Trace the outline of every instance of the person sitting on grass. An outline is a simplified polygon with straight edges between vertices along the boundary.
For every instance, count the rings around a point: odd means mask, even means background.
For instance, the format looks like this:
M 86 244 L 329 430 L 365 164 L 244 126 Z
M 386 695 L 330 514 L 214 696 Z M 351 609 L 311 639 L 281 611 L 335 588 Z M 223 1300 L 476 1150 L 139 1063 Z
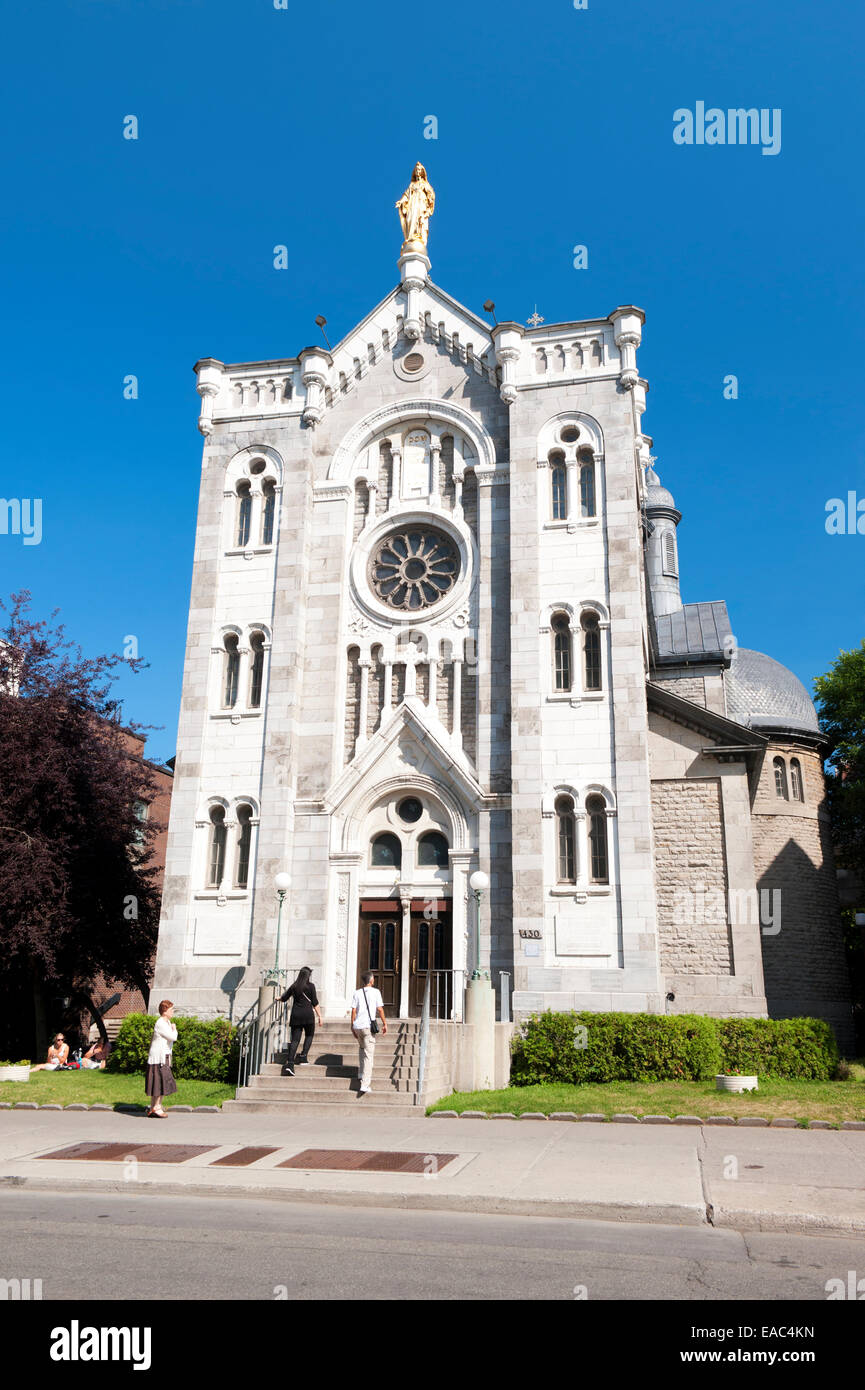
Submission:
M 69 1048 L 62 1033 L 58 1033 L 49 1047 L 46 1062 L 31 1067 L 31 1072 L 41 1070 L 56 1070 L 66 1065 L 69 1055 Z
M 81 1068 L 86 1069 L 100 1069 L 104 1070 L 111 1051 L 111 1044 L 106 1040 L 99 1039 L 91 1046 L 81 1059 Z

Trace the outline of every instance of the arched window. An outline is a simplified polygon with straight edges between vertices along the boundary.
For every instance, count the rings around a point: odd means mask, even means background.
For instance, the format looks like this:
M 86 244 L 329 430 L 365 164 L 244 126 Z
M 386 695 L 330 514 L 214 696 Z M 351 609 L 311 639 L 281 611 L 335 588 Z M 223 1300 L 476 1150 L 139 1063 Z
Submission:
M 252 809 L 247 803 L 239 806 L 237 811 L 238 829 L 236 863 L 236 887 L 244 889 L 248 886 L 252 825 Z
M 594 517 L 596 513 L 595 478 L 595 463 L 590 451 L 581 451 L 579 456 L 581 461 L 580 476 L 580 505 L 582 517 Z
M 133 804 L 133 814 L 136 820 L 143 824 L 148 819 L 149 811 L 149 804 L 141 800 L 136 800 Z M 146 841 L 146 835 L 141 825 L 134 829 L 133 834 L 133 843 L 139 847 L 144 845 Z
M 210 812 L 210 821 L 211 825 L 208 864 L 207 886 L 217 889 L 221 884 L 224 872 L 227 829 L 225 822 L 225 809 L 220 806 L 213 806 Z
M 664 573 L 674 577 L 677 576 L 676 545 L 675 536 L 672 531 L 668 531 L 664 537 L 663 543 Z
M 555 804 L 557 835 L 557 878 L 559 882 L 576 883 L 576 843 L 574 801 L 572 797 L 564 795 L 557 798 Z
M 775 787 L 776 795 L 785 800 L 789 800 L 786 766 L 783 758 L 779 757 L 775 757 L 773 761 Z
M 254 709 L 259 708 L 261 704 L 264 667 L 264 635 L 260 632 L 254 632 L 250 639 L 250 645 L 252 656 L 250 675 L 249 708 Z
M 565 520 L 567 516 L 567 476 L 564 455 L 559 451 L 550 452 L 549 459 L 551 466 L 552 516 L 554 520 Z
M 552 618 L 554 667 L 554 689 L 559 692 L 569 692 L 572 687 L 572 637 L 568 615 L 559 613 Z
M 275 514 L 276 488 L 275 482 L 268 480 L 263 484 L 262 495 L 263 499 L 262 512 L 261 543 L 268 546 L 273 543 Z
M 240 658 L 238 636 L 229 633 L 225 638 L 223 701 L 223 708 L 233 708 L 237 701 Z
M 609 883 L 609 875 L 606 805 L 603 798 L 595 794 L 587 798 L 586 806 L 590 855 L 590 881 L 594 883 Z
M 247 481 L 243 481 L 238 484 L 237 493 L 238 502 L 237 509 L 236 545 L 243 548 L 248 544 L 250 535 L 252 502 L 251 491 L 251 484 Z
M 584 689 L 588 691 L 597 691 L 602 689 L 601 643 L 598 615 L 590 612 L 584 614 L 581 621 L 583 636 L 584 670 Z
M 792 759 L 790 766 L 792 799 L 802 802 L 804 801 L 804 793 L 801 766 L 798 759 Z
M 401 865 L 402 848 L 400 840 L 393 834 L 385 833 L 375 838 L 372 843 L 371 850 L 371 867 L 393 868 L 400 869 Z
M 429 832 L 421 837 L 418 844 L 418 866 L 423 867 L 438 867 L 447 868 L 449 864 L 449 847 L 447 839 L 443 834 L 436 832 Z

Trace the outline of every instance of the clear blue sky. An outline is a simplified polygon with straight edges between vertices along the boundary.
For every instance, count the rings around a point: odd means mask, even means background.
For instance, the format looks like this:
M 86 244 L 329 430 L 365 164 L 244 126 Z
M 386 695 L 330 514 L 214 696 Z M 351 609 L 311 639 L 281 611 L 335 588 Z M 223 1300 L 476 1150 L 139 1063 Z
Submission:
M 150 738 L 153 757 L 174 752 L 201 452 L 192 364 L 203 355 L 234 362 L 293 355 L 316 337 L 314 315 L 324 313 L 334 342 L 398 281 L 399 228 L 393 205 L 421 157 L 439 199 L 430 238 L 433 279 L 476 312 L 492 296 L 499 317 L 525 321 L 535 305 L 548 322 L 606 314 L 622 302 L 642 305 L 648 317 L 638 364 L 651 386 L 644 428 L 654 437 L 658 471 L 685 515 L 679 533 L 684 600 L 726 598 L 739 644 L 768 651 L 807 682 L 865 634 L 865 536 L 827 536 L 826 499 L 865 491 L 863 460 L 863 11 L 847 4 L 736 0 L 721 5 L 595 0 L 578 12 L 571 1 L 439 0 L 433 5 L 320 3 L 275 10 L 271 0 L 61 0 L 6 9 L 3 84 L 4 281 L 2 495 L 43 498 L 43 543 L 0 535 L 0 594 L 29 586 L 39 615 L 56 607 L 87 653 L 116 649 L 133 633 L 151 669 L 123 683 L 128 717 L 165 727 Z M 675 146 L 672 112 L 696 105 L 782 109 L 782 152 L 773 158 L 752 147 Z M 287 244 L 293 268 L 274 271 L 272 247 Z M 137 143 L 121 138 L 124 115 L 140 120 Z M 722 398 L 726 373 L 739 377 L 739 400 Z M 588 246 L 589 269 L 572 268 L 574 244 Z M 138 375 L 140 399 L 124 401 L 122 381 Z M 423 140 L 423 118 L 438 116 L 439 139 Z

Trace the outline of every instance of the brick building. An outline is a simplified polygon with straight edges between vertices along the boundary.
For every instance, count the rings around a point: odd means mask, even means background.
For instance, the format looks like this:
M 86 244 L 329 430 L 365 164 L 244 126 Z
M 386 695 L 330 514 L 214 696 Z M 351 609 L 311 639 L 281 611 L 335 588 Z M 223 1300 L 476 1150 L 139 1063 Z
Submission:
M 629 305 L 592 320 L 488 324 L 431 282 L 424 238 L 403 243 L 399 283 L 332 351 L 310 346 L 285 359 L 227 365 L 210 357 L 197 363 L 204 451 L 176 773 L 155 986 L 187 1012 L 211 1017 L 254 1002 L 263 969 L 314 966 L 326 1016 L 342 1017 L 360 970 L 373 965 L 393 1015 L 417 1014 L 427 970 L 508 972 L 516 1014 L 545 1007 L 826 1016 L 846 1039 L 850 1019 L 814 708 L 800 681 L 768 656 L 736 649 L 724 603 L 681 603 L 676 533 L 682 515 L 655 472 L 642 420 L 648 390 L 635 365 L 645 315 Z M 470 874 L 487 873 L 476 954 Z M 293 877 L 280 926 L 273 877 L 282 870 Z

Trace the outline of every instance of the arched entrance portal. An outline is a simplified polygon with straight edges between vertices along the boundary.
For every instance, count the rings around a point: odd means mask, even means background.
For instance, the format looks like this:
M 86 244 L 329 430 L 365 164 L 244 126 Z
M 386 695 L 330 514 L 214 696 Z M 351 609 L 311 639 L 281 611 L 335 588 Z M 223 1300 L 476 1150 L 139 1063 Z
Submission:
M 437 799 L 415 789 L 392 793 L 371 810 L 366 821 L 367 848 L 360 883 L 356 968 L 358 984 L 363 971 L 374 970 L 387 1016 L 413 1017 L 421 1013 L 427 977 L 431 975 L 431 995 L 439 1006 L 448 1006 L 448 1017 L 453 994 L 453 944 L 451 844 L 452 826 Z

